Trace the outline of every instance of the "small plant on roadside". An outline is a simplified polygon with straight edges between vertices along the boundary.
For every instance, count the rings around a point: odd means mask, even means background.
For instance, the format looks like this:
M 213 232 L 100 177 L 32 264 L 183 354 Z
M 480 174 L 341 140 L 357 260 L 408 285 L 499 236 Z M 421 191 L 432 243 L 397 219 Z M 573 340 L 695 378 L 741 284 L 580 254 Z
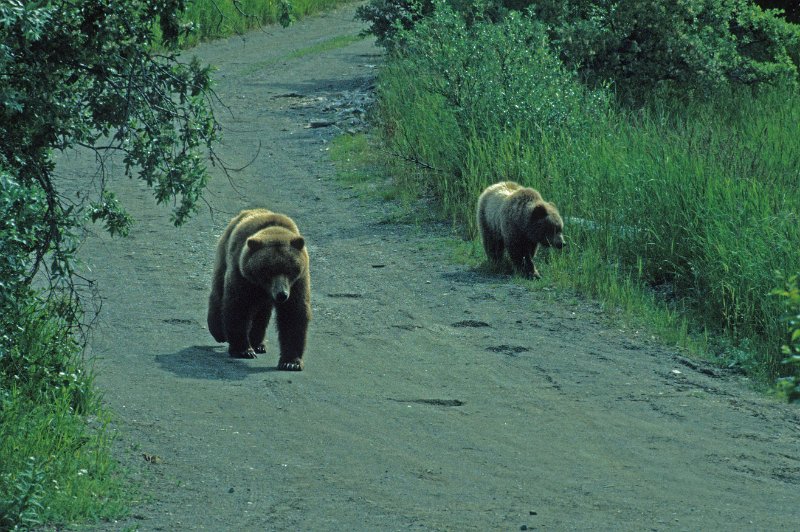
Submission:
M 5 474 L 4 478 L 0 481 L 0 485 L 8 488 L 0 498 L 0 530 L 24 530 L 42 524 L 40 516 L 44 508 L 41 501 L 43 494 L 44 474 L 39 470 L 35 457 L 29 457 L 26 466 L 20 470 L 16 477 L 10 482 L 11 474 Z
M 792 402 L 800 401 L 800 275 L 793 275 L 786 282 L 784 287 L 773 291 L 772 294 L 782 298 L 788 310 L 787 322 L 788 326 L 788 342 L 782 348 L 782 352 L 786 357 L 783 362 L 789 369 L 791 375 L 779 379 L 777 383 L 778 393 Z

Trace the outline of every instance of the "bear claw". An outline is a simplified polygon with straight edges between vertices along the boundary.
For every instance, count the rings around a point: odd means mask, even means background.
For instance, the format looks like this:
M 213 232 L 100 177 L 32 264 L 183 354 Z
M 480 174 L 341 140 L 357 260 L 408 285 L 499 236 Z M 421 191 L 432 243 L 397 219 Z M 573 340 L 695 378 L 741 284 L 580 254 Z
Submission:
M 252 359 L 257 358 L 255 349 L 249 348 L 243 351 L 229 351 L 229 356 L 233 358 Z
M 302 371 L 303 367 L 303 363 L 302 360 L 293 360 L 291 361 L 279 361 L 277 368 L 280 370 L 289 371 Z
M 266 348 L 264 344 L 262 344 L 254 348 L 254 352 L 258 354 L 265 354 L 266 352 Z

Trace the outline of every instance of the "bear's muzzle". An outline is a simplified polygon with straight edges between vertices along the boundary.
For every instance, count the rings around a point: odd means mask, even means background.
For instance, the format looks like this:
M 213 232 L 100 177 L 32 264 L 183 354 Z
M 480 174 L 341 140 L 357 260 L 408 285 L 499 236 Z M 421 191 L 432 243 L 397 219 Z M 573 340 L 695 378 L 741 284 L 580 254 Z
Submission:
M 272 280 L 270 293 L 274 301 L 278 303 L 284 303 L 289 299 L 291 286 L 287 277 L 283 276 L 278 276 Z

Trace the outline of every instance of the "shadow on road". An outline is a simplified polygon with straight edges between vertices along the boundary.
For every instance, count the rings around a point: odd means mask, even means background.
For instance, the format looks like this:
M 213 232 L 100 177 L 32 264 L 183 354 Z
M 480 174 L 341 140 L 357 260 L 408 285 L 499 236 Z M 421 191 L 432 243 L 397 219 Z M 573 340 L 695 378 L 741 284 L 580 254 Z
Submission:
M 215 380 L 242 380 L 254 374 L 277 371 L 275 365 L 265 366 L 263 362 L 230 358 L 223 348 L 212 346 L 191 346 L 174 353 L 157 355 L 155 359 L 161 367 L 173 373 L 179 377 Z M 271 354 L 261 355 L 266 358 L 271 357 Z

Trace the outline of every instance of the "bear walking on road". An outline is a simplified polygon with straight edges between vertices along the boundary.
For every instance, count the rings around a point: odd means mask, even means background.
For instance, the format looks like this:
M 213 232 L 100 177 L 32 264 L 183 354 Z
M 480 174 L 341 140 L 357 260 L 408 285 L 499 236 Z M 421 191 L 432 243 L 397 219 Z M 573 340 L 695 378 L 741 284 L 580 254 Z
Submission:
M 280 355 L 278 369 L 298 371 L 303 369 L 303 356 L 306 344 L 307 331 L 311 316 L 309 258 L 304 240 L 295 224 L 289 217 L 263 209 L 243 210 L 231 220 L 218 243 L 207 317 L 209 331 L 218 342 L 228 342 L 230 356 L 238 358 L 255 358 L 257 353 L 265 353 L 265 334 L 273 308 L 276 314 Z
M 507 249 L 512 265 L 517 272 L 527 278 L 537 278 L 541 277 L 533 261 L 539 245 L 561 248 L 565 245 L 563 234 L 563 220 L 553 203 L 545 202 L 539 192 L 510 181 L 495 183 L 485 189 L 478 199 L 477 221 L 487 256 L 492 263 L 496 265 L 502 260 L 503 252 Z

